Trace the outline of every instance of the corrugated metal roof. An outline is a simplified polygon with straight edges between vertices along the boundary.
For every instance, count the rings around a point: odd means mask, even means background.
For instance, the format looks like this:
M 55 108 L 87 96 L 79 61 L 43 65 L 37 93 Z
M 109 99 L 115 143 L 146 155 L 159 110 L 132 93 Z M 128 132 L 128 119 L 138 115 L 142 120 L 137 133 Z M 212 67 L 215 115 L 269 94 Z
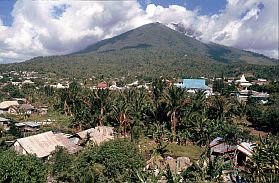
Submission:
M 212 152 L 223 153 L 221 154 L 228 152 L 229 152 L 234 150 L 238 147 L 234 145 L 228 145 L 224 143 L 223 143 L 216 145 L 212 147 L 211 146 Z
M 35 122 L 28 121 L 30 122 L 24 122 L 16 123 L 14 124 L 18 127 L 26 126 L 33 127 L 40 127 L 41 123 Z
M 104 82 L 100 83 L 98 83 L 97 88 L 107 88 L 109 86 Z
M 23 138 L 18 139 L 16 140 L 28 154 L 34 154 L 38 157 L 44 157 L 48 156 L 54 151 L 56 146 L 60 146 L 66 148 L 69 152 L 70 153 L 74 153 L 81 149 L 79 147 L 70 141 L 67 137 L 62 134 L 55 134 L 51 131 L 47 132 L 43 133 Z
M 30 104 L 23 104 L 21 105 L 20 105 L 19 109 L 26 110 L 33 110 L 34 108 L 35 107 Z
M 178 87 L 189 89 L 198 89 L 205 90 L 210 88 L 205 84 L 205 80 L 203 79 L 183 79 L 183 83 L 181 84 L 177 84 Z
M 242 152 L 248 156 L 251 157 L 252 155 L 253 148 L 251 143 L 243 142 L 237 145 L 229 145 L 222 142 L 222 138 L 221 137 L 217 137 L 217 138 L 213 140 L 210 144 L 210 145 L 212 152 L 215 152 L 223 154 L 223 153 L 230 152 L 236 150 L 238 150 Z
M 19 103 L 16 101 L 4 101 L 0 103 L 0 109 L 5 109 L 11 106 L 19 106 Z
M 184 79 L 183 82 L 183 86 L 188 89 L 209 89 L 209 87 L 205 84 L 205 80 L 203 79 Z
M 5 118 L 0 117 L 0 122 L 6 122 L 10 120 Z
M 36 122 L 28 121 L 30 122 L 22 122 L 26 125 L 32 127 L 40 127 L 41 124 Z
M 212 147 L 216 145 L 220 144 L 220 142 L 224 139 L 220 137 L 216 137 L 211 143 L 210 141 L 210 147 Z
M 15 123 L 15 126 L 20 127 L 25 126 L 25 123 Z

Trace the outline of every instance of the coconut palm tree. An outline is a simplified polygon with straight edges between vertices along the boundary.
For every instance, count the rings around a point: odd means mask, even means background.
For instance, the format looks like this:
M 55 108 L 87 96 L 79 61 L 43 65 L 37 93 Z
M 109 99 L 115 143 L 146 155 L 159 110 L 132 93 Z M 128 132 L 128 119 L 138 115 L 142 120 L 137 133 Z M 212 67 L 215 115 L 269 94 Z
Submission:
M 117 100 L 113 101 L 112 106 L 113 111 L 112 109 L 113 114 L 112 115 L 116 120 L 117 121 L 120 128 L 120 132 L 124 135 L 127 135 L 127 129 L 129 124 L 127 123 L 129 122 L 128 115 L 128 104 L 125 98 L 125 95 L 121 94 Z
M 150 106 L 148 101 L 147 100 L 147 96 L 145 91 L 143 90 L 131 90 L 131 92 L 129 92 L 129 97 L 127 101 L 128 103 L 128 115 L 130 120 L 131 136 L 132 139 L 131 140 L 139 138 L 140 132 L 139 128 L 145 128 L 143 127 L 147 124 L 144 121 L 144 116 L 146 113 L 146 111 L 149 107 Z M 132 98 L 130 97 L 133 96 Z
M 212 119 L 223 119 L 229 116 L 230 116 L 230 109 L 228 104 L 230 103 L 222 97 L 217 95 L 215 95 L 210 98 L 207 103 L 208 107 L 208 116 Z
M 197 90 L 194 95 L 191 96 L 190 107 L 191 110 L 189 111 L 192 112 L 203 111 L 205 107 L 205 98 L 206 100 L 204 90 Z
M 170 121 L 171 131 L 174 137 L 176 136 L 176 128 L 181 116 L 180 116 L 182 109 L 185 105 L 186 96 L 186 92 L 184 89 L 178 88 L 172 85 L 166 91 L 164 97 L 164 101 L 167 105 L 168 111 L 167 115 L 170 117 Z
M 109 102 L 110 93 L 108 89 L 97 89 L 99 90 L 94 90 L 94 91 L 90 97 L 91 105 L 91 114 L 92 112 L 95 119 L 96 119 L 97 125 L 103 126 L 104 125 L 104 121 L 106 117 L 106 115 L 105 115 L 107 111 L 110 106 L 110 100 Z

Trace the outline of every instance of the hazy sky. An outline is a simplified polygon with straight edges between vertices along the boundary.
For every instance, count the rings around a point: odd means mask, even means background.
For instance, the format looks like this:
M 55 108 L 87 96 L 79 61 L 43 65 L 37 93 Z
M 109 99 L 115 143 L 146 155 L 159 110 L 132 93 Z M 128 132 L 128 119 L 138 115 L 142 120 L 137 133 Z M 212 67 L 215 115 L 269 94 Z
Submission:
M 99 1 L 41 0 L 0 0 L 0 62 L 5 61 L 21 61 L 31 58 L 35 56 L 65 54 L 80 50 L 97 41 L 114 36 L 147 23 L 154 22 L 160 22 L 165 24 L 176 23 L 182 23 L 185 27 L 190 28 L 200 33 L 200 39 L 204 42 L 213 42 L 242 49 L 253 51 L 264 54 L 271 57 L 278 58 L 278 0 L 165 0 L 143 0 L 135 1 L 131 0 L 121 1 Z

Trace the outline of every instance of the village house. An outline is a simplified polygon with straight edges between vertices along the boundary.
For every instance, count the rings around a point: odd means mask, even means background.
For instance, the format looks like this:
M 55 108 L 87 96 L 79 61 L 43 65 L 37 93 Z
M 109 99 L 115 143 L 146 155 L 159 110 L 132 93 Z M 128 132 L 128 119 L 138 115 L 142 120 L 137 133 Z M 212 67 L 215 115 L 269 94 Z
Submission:
M 24 84 L 34 84 L 34 82 L 30 80 L 25 80 L 21 83 Z
M 36 134 L 41 126 L 41 123 L 29 121 L 27 122 L 23 122 L 15 123 L 15 126 L 20 130 L 21 136 L 25 136 L 23 137 Z
M 262 104 L 266 104 L 268 103 L 269 95 L 268 93 L 267 93 L 252 91 L 252 95 L 250 97 L 254 99 L 257 103 Z
M 260 79 L 254 80 L 251 82 L 253 85 L 268 85 L 269 83 L 270 82 L 265 79 L 258 78 Z
M 34 111 L 34 106 L 33 106 L 30 104 L 21 104 L 18 109 L 18 113 L 21 114 L 29 114 L 29 115 L 33 113 Z
M 11 82 L 12 85 L 21 87 L 22 82 Z
M 98 89 L 104 89 L 108 88 L 108 86 L 106 82 L 100 82 L 102 83 L 98 83 L 97 86 Z
M 5 130 L 7 131 L 8 129 L 9 131 L 10 121 L 11 120 L 1 117 L 0 118 L 0 127 L 1 125 L 4 129 Z
M 21 154 L 32 154 L 40 158 L 48 158 L 58 145 L 59 146 L 64 148 L 69 152 L 67 153 L 73 154 L 81 150 L 82 148 L 76 145 L 69 140 L 64 134 L 60 133 L 55 134 L 51 131 L 50 131 L 43 133 L 23 138 L 18 139 L 12 144 L 12 148 L 16 151 Z
M 34 106 L 34 110 L 40 115 L 46 115 L 48 112 L 48 106 L 44 104 L 40 103 L 36 102 L 38 103 L 33 103 L 32 105 Z
M 13 114 L 17 114 L 17 109 L 19 105 L 20 104 L 16 101 L 3 101 L 5 102 L 1 102 L 0 105 L 0 114 L 5 113 Z
M 69 88 L 69 84 L 67 83 L 68 84 L 63 84 L 59 83 L 55 85 L 49 85 L 49 86 L 54 88 L 61 89 Z
M 248 87 L 252 85 L 249 81 L 247 81 L 244 75 L 245 74 L 243 74 L 240 79 L 241 80 L 236 80 L 236 83 L 240 85 L 241 87 L 245 88 L 246 91 Z
M 229 153 L 233 155 L 234 162 L 236 166 L 244 166 L 244 162 L 249 159 L 251 158 L 253 149 L 252 148 L 252 144 L 247 142 L 243 142 L 231 145 L 225 143 L 221 137 L 217 137 L 210 143 L 210 147 L 211 157 L 214 158 L 218 156 L 221 156 L 225 154 L 229 154 Z
M 13 98 L 14 101 L 18 101 L 19 104 L 23 104 L 27 103 L 27 99 L 23 98 Z
M 113 139 L 114 139 L 114 132 L 113 127 L 103 126 L 97 126 L 99 127 L 92 128 L 79 132 L 74 135 L 70 137 L 71 141 L 78 145 L 83 145 L 84 141 L 88 139 L 85 138 L 89 137 L 90 140 L 94 143 L 98 145 L 100 145 L 102 142 L 107 141 Z
M 251 98 L 256 102 L 260 104 L 267 104 L 268 102 L 269 94 L 267 93 L 259 92 L 251 90 L 240 90 L 237 94 L 236 92 L 237 100 L 240 102 L 244 102 L 244 103 L 248 101 L 249 98 Z
M 206 80 L 204 79 L 183 79 L 182 82 L 176 83 L 173 84 L 176 86 L 187 90 L 187 92 L 191 93 L 195 93 L 199 90 L 204 92 L 206 96 L 207 97 L 211 95 L 212 95 L 212 88 L 206 85 Z

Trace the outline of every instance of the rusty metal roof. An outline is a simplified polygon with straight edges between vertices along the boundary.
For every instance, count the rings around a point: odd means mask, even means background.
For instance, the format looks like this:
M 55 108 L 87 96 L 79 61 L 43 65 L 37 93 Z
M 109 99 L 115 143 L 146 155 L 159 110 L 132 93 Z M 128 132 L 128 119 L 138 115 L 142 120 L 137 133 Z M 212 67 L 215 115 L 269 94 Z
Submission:
M 54 134 L 51 130 L 47 132 L 43 133 L 23 138 L 18 139 L 16 140 L 22 147 L 22 148 L 26 150 L 28 154 L 34 154 L 38 157 L 44 157 L 48 156 L 54 151 L 56 146 L 60 146 L 65 148 L 66 149 L 67 149 L 70 154 L 74 153 L 80 150 L 81 148 L 76 145 L 69 140 L 66 136 L 60 133 L 61 134 Z
M 214 139 L 210 144 L 211 151 L 214 152 L 221 153 L 221 154 L 237 150 L 241 151 L 241 152 L 250 157 L 252 156 L 252 154 L 253 148 L 251 143 L 246 142 L 242 142 L 238 144 L 231 145 L 224 143 L 222 138 L 220 137 L 218 137 Z

